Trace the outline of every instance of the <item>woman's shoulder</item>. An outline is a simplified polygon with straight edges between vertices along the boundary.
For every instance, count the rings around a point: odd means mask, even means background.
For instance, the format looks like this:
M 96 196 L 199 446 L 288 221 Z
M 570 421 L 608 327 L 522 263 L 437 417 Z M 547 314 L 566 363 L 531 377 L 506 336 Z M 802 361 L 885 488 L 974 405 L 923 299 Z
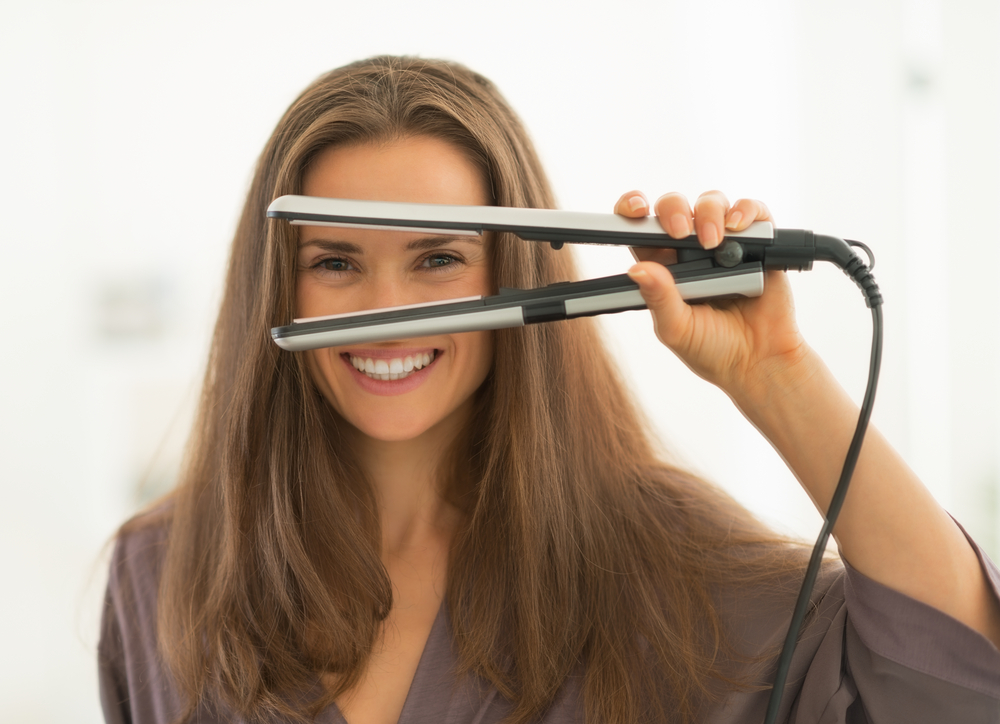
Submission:
M 159 572 L 166 549 L 172 515 L 172 504 L 166 503 L 135 515 L 120 527 L 116 535 L 112 563 L 112 576 L 117 572 Z
M 109 573 L 106 605 L 112 607 L 119 616 L 126 613 L 133 621 L 144 621 L 151 625 L 155 622 L 155 601 L 169 534 L 171 517 L 171 506 L 166 504 L 138 514 L 121 526 L 115 538 Z
M 132 518 L 120 528 L 116 537 L 102 616 L 98 655 L 100 691 L 105 717 L 110 723 L 134 720 L 136 712 L 146 712 L 148 721 L 168 721 L 160 714 L 180 710 L 178 701 L 162 663 L 157 644 L 157 600 L 160 574 L 166 550 L 170 526 L 170 512 L 168 507 L 157 507 Z

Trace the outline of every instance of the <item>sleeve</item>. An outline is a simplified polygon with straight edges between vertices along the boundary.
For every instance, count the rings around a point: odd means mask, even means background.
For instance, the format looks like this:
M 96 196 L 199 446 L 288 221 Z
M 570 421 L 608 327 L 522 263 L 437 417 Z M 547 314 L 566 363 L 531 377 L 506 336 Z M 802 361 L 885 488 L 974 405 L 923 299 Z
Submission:
M 124 666 L 124 656 L 121 633 L 113 603 L 112 588 L 112 581 L 109 581 L 103 605 L 98 652 L 98 670 L 99 694 L 105 720 L 109 724 L 131 724 Z
M 817 607 L 818 621 L 811 635 L 818 645 L 801 678 L 801 687 L 792 704 L 787 720 L 792 724 L 891 724 L 898 721 L 910 724 L 1000 724 L 1000 652 L 986 637 L 936 609 L 869 579 L 846 563 L 841 585 L 835 585 Z M 1000 601 L 1000 569 L 974 544 L 985 576 Z
M 172 679 L 159 653 L 156 632 L 156 607 L 160 566 L 166 539 L 163 527 L 148 527 L 120 535 L 115 546 L 103 610 L 98 653 L 99 691 L 106 724 L 172 724 L 184 708 Z

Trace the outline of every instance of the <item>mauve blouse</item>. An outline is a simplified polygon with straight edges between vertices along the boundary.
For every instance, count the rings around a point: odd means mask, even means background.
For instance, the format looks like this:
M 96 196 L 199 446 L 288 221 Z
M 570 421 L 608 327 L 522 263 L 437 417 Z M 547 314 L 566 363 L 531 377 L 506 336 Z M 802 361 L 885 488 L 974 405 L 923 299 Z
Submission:
M 820 578 L 813 596 L 814 608 L 801 635 L 789 675 L 779 722 L 786 724 L 1000 724 L 1000 652 L 989 640 L 946 614 L 877 583 L 845 564 Z M 100 696 L 108 724 L 171 724 L 181 703 L 157 652 L 155 629 L 157 580 L 166 538 L 163 528 L 152 528 L 123 536 L 115 548 L 103 616 L 99 652 Z M 512 707 L 490 684 L 471 675 L 457 681 L 452 673 L 455 662 L 447 606 L 441 604 L 399 718 L 399 723 L 484 724 L 501 721 Z M 726 623 L 746 652 L 762 651 L 782 643 L 792 613 L 751 592 L 723 605 Z M 763 721 L 769 690 L 732 694 L 703 718 L 706 724 L 757 724 Z M 567 678 L 550 710 L 541 718 L 541 724 L 568 724 L 584 721 L 581 677 Z M 217 707 L 202 707 L 197 713 L 197 722 L 232 722 L 238 719 Z M 976 547 L 984 571 L 1000 600 L 1000 570 Z M 316 717 L 323 724 L 346 724 L 335 704 Z M 761 682 L 770 685 L 776 662 L 766 670 Z

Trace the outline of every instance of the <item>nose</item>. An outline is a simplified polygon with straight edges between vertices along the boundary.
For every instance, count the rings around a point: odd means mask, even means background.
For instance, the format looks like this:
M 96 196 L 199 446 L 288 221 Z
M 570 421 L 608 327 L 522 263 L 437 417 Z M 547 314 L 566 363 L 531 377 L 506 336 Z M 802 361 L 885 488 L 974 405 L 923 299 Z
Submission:
M 360 296 L 355 301 L 360 304 L 360 309 L 377 309 L 407 305 L 420 302 L 402 280 L 390 275 L 373 278 L 363 289 L 358 291 Z

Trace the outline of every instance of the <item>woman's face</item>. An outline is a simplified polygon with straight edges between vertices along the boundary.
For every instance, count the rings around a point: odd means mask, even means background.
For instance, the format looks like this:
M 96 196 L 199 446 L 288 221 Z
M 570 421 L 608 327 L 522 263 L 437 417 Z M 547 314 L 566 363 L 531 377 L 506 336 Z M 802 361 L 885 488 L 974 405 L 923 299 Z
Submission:
M 489 332 L 473 332 L 314 350 L 307 353 L 311 375 L 329 403 L 360 432 L 372 438 L 387 441 L 411 440 L 431 430 L 453 435 L 468 418 L 473 394 L 488 375 L 492 359 L 492 338 Z M 426 233 L 302 226 L 299 235 L 296 310 L 296 318 L 320 316 L 492 293 L 487 239 Z M 436 138 L 418 135 L 383 145 L 334 146 L 321 153 L 305 173 L 303 194 L 347 199 L 485 206 L 489 201 L 482 174 L 455 146 Z

